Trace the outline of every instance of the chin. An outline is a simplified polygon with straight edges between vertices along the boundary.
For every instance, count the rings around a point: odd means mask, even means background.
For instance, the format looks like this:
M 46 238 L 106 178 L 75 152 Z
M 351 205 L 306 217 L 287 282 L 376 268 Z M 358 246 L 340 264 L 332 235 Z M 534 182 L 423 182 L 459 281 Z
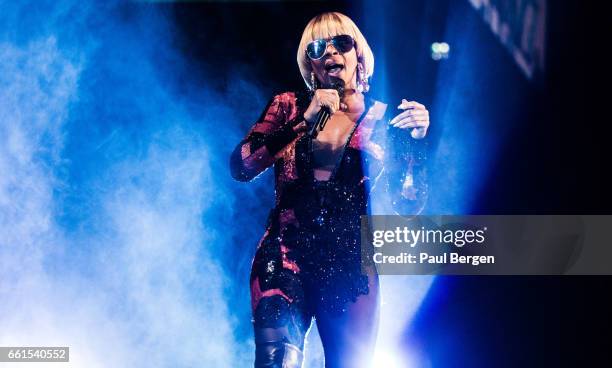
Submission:
M 342 72 L 336 75 L 332 75 L 326 74 L 325 76 L 325 80 L 327 84 L 331 83 L 333 79 L 340 79 L 344 81 L 346 83 L 348 83 L 346 79 L 344 71 L 342 71 Z

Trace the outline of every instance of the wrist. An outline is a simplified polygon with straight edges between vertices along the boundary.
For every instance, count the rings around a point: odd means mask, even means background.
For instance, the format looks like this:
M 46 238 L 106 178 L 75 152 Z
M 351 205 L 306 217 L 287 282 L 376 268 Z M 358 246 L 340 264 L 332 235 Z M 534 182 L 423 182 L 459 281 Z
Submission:
M 306 123 L 308 125 L 310 125 L 314 123 L 316 118 L 315 116 L 311 116 L 306 114 L 304 114 L 303 119 Z

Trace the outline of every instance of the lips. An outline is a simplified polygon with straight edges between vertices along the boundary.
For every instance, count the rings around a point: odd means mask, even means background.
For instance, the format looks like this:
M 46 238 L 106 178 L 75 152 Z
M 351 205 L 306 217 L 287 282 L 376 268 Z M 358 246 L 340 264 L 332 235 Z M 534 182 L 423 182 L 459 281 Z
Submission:
M 332 63 L 327 64 L 325 67 L 326 72 L 330 75 L 336 75 L 342 71 L 343 68 L 344 70 L 344 65 L 339 63 L 332 62 Z

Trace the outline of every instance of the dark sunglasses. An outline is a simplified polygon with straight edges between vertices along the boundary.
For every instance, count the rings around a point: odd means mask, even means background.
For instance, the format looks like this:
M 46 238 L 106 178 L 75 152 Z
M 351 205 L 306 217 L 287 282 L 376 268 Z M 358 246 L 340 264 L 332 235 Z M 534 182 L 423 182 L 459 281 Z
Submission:
M 325 39 L 318 39 L 311 42 L 307 45 L 306 52 L 307 55 L 310 59 L 315 60 L 321 59 L 324 55 L 327 48 L 328 43 L 331 43 L 335 49 L 342 53 L 345 53 L 351 51 L 355 44 L 355 42 L 351 36 L 347 35 L 339 35 L 332 37 L 329 41 Z

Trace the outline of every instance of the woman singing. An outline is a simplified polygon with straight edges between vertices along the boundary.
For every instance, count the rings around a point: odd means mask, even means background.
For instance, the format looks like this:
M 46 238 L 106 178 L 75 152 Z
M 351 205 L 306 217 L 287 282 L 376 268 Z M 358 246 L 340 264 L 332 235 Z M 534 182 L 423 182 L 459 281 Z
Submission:
M 372 51 L 357 26 L 345 15 L 335 12 L 318 15 L 307 24 L 298 47 L 297 62 L 309 91 L 283 93 L 275 96 L 263 113 L 234 151 L 231 158 L 231 169 L 234 179 L 248 182 L 274 164 L 276 198 L 265 232 L 258 245 L 250 276 L 251 297 L 256 349 L 255 367 L 293 368 L 302 366 L 304 338 L 315 317 L 325 353 L 326 368 L 367 367 L 373 352 L 377 330 L 379 293 L 378 278 L 374 267 L 361 268 L 360 216 L 369 213 L 368 200 L 376 182 L 391 195 L 395 208 L 418 213 L 427 194 L 419 157 L 411 150 L 404 156 L 390 153 L 389 142 L 398 143 L 390 135 L 404 139 L 402 147 L 411 146 L 415 140 L 425 137 L 429 124 L 428 112 L 422 104 L 403 100 L 395 117 L 387 121 L 387 105 L 368 97 L 368 79 L 372 76 L 374 63 Z M 392 159 L 400 157 L 399 165 L 405 174 L 399 185 L 389 179 Z M 327 109 L 331 116 L 323 129 L 309 134 L 322 109 Z M 410 134 L 383 134 L 404 131 Z

